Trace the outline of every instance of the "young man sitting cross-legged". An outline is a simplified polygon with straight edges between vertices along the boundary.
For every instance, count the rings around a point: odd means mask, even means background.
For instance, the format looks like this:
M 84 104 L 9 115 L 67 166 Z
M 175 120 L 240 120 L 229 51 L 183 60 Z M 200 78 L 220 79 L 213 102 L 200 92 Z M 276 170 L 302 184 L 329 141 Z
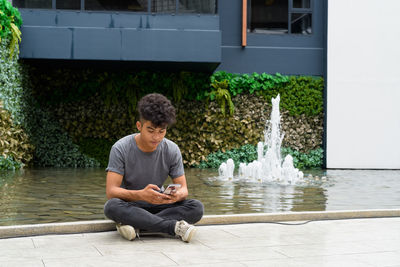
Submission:
M 136 124 L 139 133 L 126 136 L 115 143 L 111 149 L 107 171 L 106 193 L 108 198 L 104 208 L 104 212 L 106 216 L 117 223 L 117 230 L 126 239 L 133 240 L 136 236 L 138 230 L 147 230 L 153 232 L 160 232 L 179 237 L 186 242 L 190 241 L 196 230 L 193 224 L 199 221 L 203 214 L 203 205 L 199 200 L 187 199 L 188 191 L 181 154 L 178 146 L 173 142 L 165 138 L 167 127 L 175 122 L 175 110 L 170 101 L 160 94 L 150 94 L 143 97 L 138 104 L 140 119 Z M 169 195 L 159 192 L 169 175 L 172 179 L 172 183 L 182 185 Z

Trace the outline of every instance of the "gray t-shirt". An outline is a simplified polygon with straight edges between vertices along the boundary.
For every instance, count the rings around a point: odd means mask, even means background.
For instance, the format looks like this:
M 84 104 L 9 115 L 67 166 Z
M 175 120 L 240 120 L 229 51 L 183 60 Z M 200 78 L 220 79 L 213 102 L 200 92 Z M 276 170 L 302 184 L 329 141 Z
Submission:
M 118 140 L 112 147 L 109 158 L 109 162 L 106 171 L 111 171 L 123 175 L 123 179 L 121 187 L 126 189 L 139 190 L 144 188 L 149 184 L 154 184 L 161 187 L 169 175 L 173 179 L 183 175 L 184 174 L 184 170 L 181 153 L 178 146 L 173 142 L 165 138 L 160 143 L 155 151 L 151 152 L 144 152 L 139 149 L 136 143 L 135 136 L 137 134 L 132 134 Z

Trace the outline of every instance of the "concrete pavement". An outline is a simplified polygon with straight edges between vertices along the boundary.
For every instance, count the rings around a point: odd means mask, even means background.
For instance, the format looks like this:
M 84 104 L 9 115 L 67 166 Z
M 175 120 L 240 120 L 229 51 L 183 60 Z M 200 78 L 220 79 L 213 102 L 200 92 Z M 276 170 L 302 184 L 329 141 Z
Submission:
M 0 239 L 0 266 L 145 266 L 227 266 L 231 267 L 240 266 L 400 266 L 400 216 L 391 218 L 377 218 L 313 221 L 306 223 L 299 221 L 292 221 L 284 223 L 255 223 L 197 226 L 198 230 L 197 234 L 192 242 L 188 244 L 177 239 L 158 236 L 144 236 L 131 242 L 122 239 L 116 231 L 93 233 L 36 236 Z

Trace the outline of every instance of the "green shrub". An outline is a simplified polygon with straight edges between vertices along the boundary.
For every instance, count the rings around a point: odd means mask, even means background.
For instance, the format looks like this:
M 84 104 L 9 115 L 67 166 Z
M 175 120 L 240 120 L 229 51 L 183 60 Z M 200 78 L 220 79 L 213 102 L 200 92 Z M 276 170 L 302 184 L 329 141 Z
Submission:
M 229 90 L 232 95 L 236 96 L 237 94 L 248 93 L 252 94 L 258 91 L 267 91 L 272 90 L 289 81 L 289 77 L 282 75 L 278 73 L 274 75 L 263 73 L 262 74 L 254 73 L 250 75 L 246 74 L 238 74 L 228 73 L 223 71 L 219 71 L 214 73 L 211 77 L 211 83 L 218 81 L 229 80 Z
M 222 162 L 226 162 L 229 158 L 233 159 L 234 163 L 238 167 L 241 162 L 245 163 L 249 163 L 257 159 L 257 150 L 255 146 L 248 144 L 239 148 L 225 151 L 226 152 L 219 151 L 212 153 L 207 156 L 205 161 L 201 161 L 201 163 L 197 166 L 200 168 L 219 168 Z
M 309 116 L 320 115 L 323 111 L 323 95 L 324 83 L 323 79 L 319 77 L 301 76 L 285 76 L 278 73 L 274 75 L 263 73 L 262 74 L 254 73 L 250 75 L 246 74 L 234 74 L 221 71 L 214 73 L 211 77 L 212 84 L 216 81 L 220 82 L 226 80 L 229 85 L 229 91 L 231 95 L 235 96 L 238 94 L 255 94 L 264 96 L 264 97 L 268 103 L 279 94 L 281 95 L 281 107 L 282 107 L 289 111 L 290 115 L 297 116 L 303 114 Z M 204 98 L 209 94 L 203 93 L 198 95 L 199 100 Z
M 208 98 L 207 100 L 211 101 L 215 100 L 218 104 L 222 114 L 225 116 L 226 105 L 227 107 L 228 105 L 229 115 L 233 115 L 234 109 L 234 105 L 232 101 L 231 96 L 228 90 L 229 85 L 227 80 L 224 80 L 220 82 L 218 81 L 214 81 L 211 85 L 212 89 L 213 88 L 211 92 L 206 92 L 205 95 L 209 97 Z
M 29 137 L 30 142 L 35 148 L 33 155 L 33 165 L 40 166 L 69 167 L 80 167 L 99 166 L 98 162 L 86 156 L 80 152 L 78 146 L 73 143 L 71 139 L 67 134 L 58 124 L 56 120 L 52 117 L 50 112 L 46 111 L 35 99 L 32 93 L 30 81 L 24 67 L 17 62 L 18 55 L 15 55 L 11 58 L 8 57 L 8 47 L 6 43 L 2 42 L 0 48 L 0 62 L 1 66 L 0 73 L 0 99 L 4 104 L 4 108 L 10 112 L 13 123 L 19 125 Z M 27 154 L 23 156 L 29 159 L 30 155 Z
M 80 149 L 84 154 L 89 156 L 93 158 L 99 162 L 101 167 L 106 167 L 108 164 L 109 155 L 112 145 L 116 142 L 102 139 L 101 139 L 85 138 L 87 139 L 82 139 L 78 144 Z
M 17 170 L 21 168 L 22 168 L 22 163 L 15 160 L 14 160 L 12 156 L 5 157 L 1 155 L 0 156 L 0 171 L 5 170 Z
M 323 163 L 323 149 L 321 148 L 316 149 L 308 152 L 309 153 L 302 153 L 298 151 L 294 150 L 290 148 L 282 148 L 281 150 L 283 158 L 288 154 L 290 154 L 293 158 L 293 162 L 295 167 L 300 169 L 304 169 L 321 168 Z
M 21 99 L 20 95 L 21 89 L 21 83 L 20 70 L 17 61 L 18 57 L 18 53 L 10 53 L 11 42 L 9 34 L 4 26 L 4 10 L 5 5 L 3 1 L 0 1 L 0 9 L 3 13 L 0 15 L 1 25 L 0 58 L 0 152 L 1 158 L 0 169 L 11 170 L 19 169 L 26 164 L 30 164 L 33 157 L 33 146 L 25 130 L 20 125 L 21 121 L 18 116 L 23 114 L 20 110 L 20 103 Z M 15 43 L 13 47 L 18 46 Z
M 11 3 L 7 0 L 0 0 L 0 42 L 7 40 L 9 40 L 9 46 L 8 44 L 9 52 L 9 57 L 13 57 L 16 53 L 15 52 L 16 49 L 18 53 L 18 44 L 21 40 L 21 33 L 19 29 L 22 23 L 22 20 L 19 11 L 11 5 Z
M 281 107 L 289 111 L 290 115 L 299 115 L 304 114 L 308 116 L 313 116 L 318 115 L 323 113 L 323 99 L 324 81 L 322 78 L 308 77 L 301 76 L 299 77 L 291 77 L 288 83 L 280 90 L 281 98 Z M 269 99 L 274 96 L 270 95 L 266 98 Z
M 24 101 L 24 91 L 22 87 L 22 81 L 21 68 L 18 62 L 18 56 L 16 53 L 11 59 L 9 56 L 9 40 L 4 38 L 0 44 L 0 100 L 2 100 L 5 109 L 11 112 L 11 116 L 13 123 L 20 124 L 25 116 L 21 111 L 21 107 Z
M 184 99 L 189 100 L 195 99 L 199 91 L 205 91 L 209 86 L 209 75 L 204 73 L 176 72 L 148 72 L 144 71 L 136 72 L 115 72 L 90 69 L 44 69 L 32 68 L 30 71 L 35 98 L 43 105 L 48 106 L 56 106 L 62 103 L 78 102 L 89 98 L 98 93 L 105 102 L 107 106 L 116 105 L 123 103 L 134 111 L 138 100 L 142 96 L 149 93 L 158 92 L 167 96 L 175 102 L 179 102 Z
M 2 101 L 0 99 L 0 154 L 5 160 L 11 157 L 14 161 L 19 163 L 17 165 L 13 164 L 11 166 L 21 166 L 27 164 L 29 164 L 32 158 L 33 147 L 30 143 L 27 135 L 19 125 L 13 124 L 11 117 L 9 112 L 3 109 Z
M 100 166 L 99 162 L 83 154 L 79 149 L 78 145 L 74 144 L 68 135 L 60 126 L 54 118 L 47 112 L 32 104 L 32 108 L 26 111 L 28 115 L 28 119 L 26 123 L 26 129 L 35 147 L 34 156 L 34 163 L 36 166 L 49 167 L 89 167 Z

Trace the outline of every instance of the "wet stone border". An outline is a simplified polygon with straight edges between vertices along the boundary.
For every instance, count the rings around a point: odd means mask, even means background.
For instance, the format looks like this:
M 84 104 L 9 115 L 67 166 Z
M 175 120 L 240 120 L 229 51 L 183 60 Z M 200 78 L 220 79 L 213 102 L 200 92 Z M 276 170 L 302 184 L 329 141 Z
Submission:
M 195 225 L 210 225 L 248 223 L 300 221 L 330 220 L 351 219 L 374 218 L 400 217 L 400 209 L 384 209 L 380 210 L 359 210 L 337 211 L 294 212 L 280 213 L 254 213 L 246 214 L 224 215 L 206 215 Z M 0 238 L 8 238 L 55 234 L 68 234 L 85 233 L 111 231 L 115 230 L 115 223 L 110 220 L 94 220 L 92 221 L 85 221 L 58 223 L 37 224 L 8 226 L 0 226 Z

